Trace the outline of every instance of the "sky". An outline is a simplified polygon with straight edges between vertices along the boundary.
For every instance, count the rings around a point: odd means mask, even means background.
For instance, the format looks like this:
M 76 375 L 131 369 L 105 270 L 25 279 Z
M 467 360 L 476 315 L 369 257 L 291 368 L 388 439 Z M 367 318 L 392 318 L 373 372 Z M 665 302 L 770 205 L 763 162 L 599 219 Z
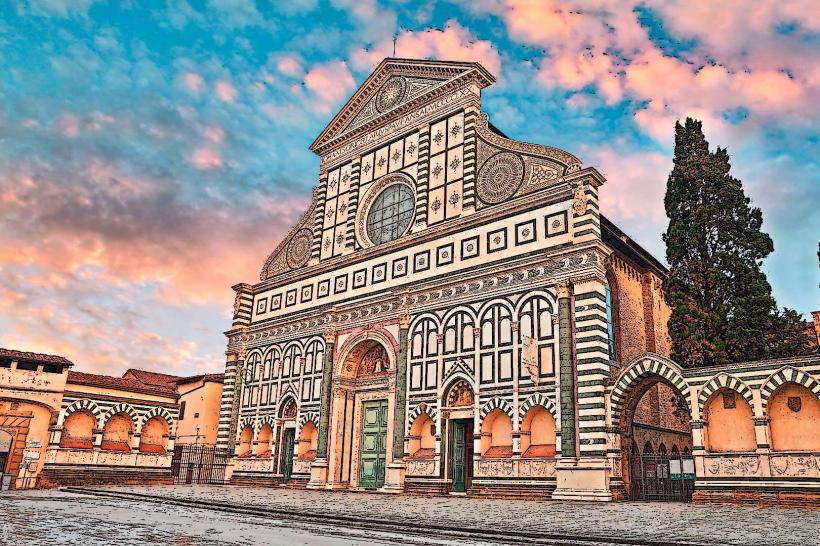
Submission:
M 256 281 L 266 257 L 305 210 L 318 177 L 318 159 L 307 147 L 373 68 L 396 47 L 398 57 L 480 61 L 499 81 L 483 93 L 483 106 L 495 124 L 512 138 L 554 146 L 572 152 L 607 176 L 601 199 L 602 212 L 653 253 L 663 259 L 664 190 L 672 162 L 674 123 L 690 114 L 702 120 L 710 145 L 728 147 L 734 173 L 762 213 L 776 250 L 763 264 L 779 304 L 806 313 L 820 308 L 817 248 L 820 231 L 820 11 L 814 1 L 761 0 L 756 2 L 463 0 L 459 1 L 295 0 L 274 3 L 266 0 L 13 0 L 0 3 L 0 346 L 67 356 L 82 371 L 117 374 L 130 367 L 180 374 L 222 370 L 235 283 Z

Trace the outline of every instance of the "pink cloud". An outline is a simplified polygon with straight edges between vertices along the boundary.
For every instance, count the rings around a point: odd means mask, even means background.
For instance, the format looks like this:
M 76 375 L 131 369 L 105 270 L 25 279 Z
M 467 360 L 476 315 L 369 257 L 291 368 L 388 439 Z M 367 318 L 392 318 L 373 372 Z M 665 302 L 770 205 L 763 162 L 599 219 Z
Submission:
M 671 122 L 693 112 L 717 124 L 725 112 L 741 108 L 749 112 L 747 127 L 768 119 L 781 121 L 785 115 L 797 122 L 820 118 L 820 88 L 815 84 L 820 74 L 820 58 L 807 54 L 809 48 L 796 45 L 774 31 L 779 22 L 798 22 L 802 31 L 819 28 L 820 18 L 807 2 L 788 3 L 769 1 L 749 3 L 729 1 L 718 3 L 648 2 L 662 17 L 665 28 L 681 39 L 698 40 L 683 59 L 667 55 L 653 42 L 638 21 L 634 2 L 614 3 L 602 0 L 588 0 L 580 2 L 509 0 L 502 6 L 492 4 L 490 8 L 503 19 L 512 39 L 542 47 L 549 53 L 540 62 L 537 81 L 544 86 L 580 90 L 592 85 L 608 104 L 627 98 L 648 103 L 649 107 L 636 113 L 636 121 L 657 139 L 659 122 L 665 125 L 663 135 L 671 136 Z
M 215 85 L 216 94 L 222 101 L 231 103 L 236 99 L 237 92 L 234 86 L 229 82 L 225 80 L 218 80 Z
M 222 166 L 222 159 L 220 154 L 216 149 L 206 147 L 196 149 L 191 157 L 191 161 L 197 168 L 205 170 L 218 168 Z
M 203 79 L 199 74 L 192 72 L 188 72 L 183 75 L 183 82 L 186 88 L 191 91 L 195 93 L 199 93 L 204 87 L 204 83 Z
M 501 68 L 501 58 L 493 43 L 488 40 L 479 40 L 466 28 L 455 21 L 450 21 L 441 29 L 429 29 L 422 31 L 405 31 L 398 36 L 396 43 L 396 56 L 407 58 L 430 58 L 444 60 L 467 61 L 479 62 L 492 73 L 499 75 Z M 354 51 L 351 56 L 352 63 L 359 69 L 371 69 L 385 57 L 392 56 L 393 48 L 392 39 L 385 39 L 371 47 Z
M 304 81 L 305 87 L 313 93 L 320 101 L 319 110 L 327 113 L 330 108 L 349 95 L 355 84 L 353 77 L 345 61 L 333 61 L 315 66 L 305 75 Z
M 73 138 L 79 134 L 81 126 L 81 122 L 78 117 L 70 113 L 64 113 L 58 117 L 58 118 L 55 122 L 55 127 L 59 133 L 66 137 Z
M 292 77 L 300 77 L 304 72 L 301 63 L 296 57 L 290 56 L 284 56 L 277 61 L 277 69 L 282 73 Z

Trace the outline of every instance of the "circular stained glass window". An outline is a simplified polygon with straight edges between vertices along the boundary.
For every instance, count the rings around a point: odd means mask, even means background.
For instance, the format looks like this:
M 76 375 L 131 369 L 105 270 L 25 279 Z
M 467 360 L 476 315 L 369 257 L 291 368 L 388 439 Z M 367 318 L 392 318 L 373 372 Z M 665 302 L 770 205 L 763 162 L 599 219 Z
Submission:
M 415 198 L 412 190 L 404 184 L 400 183 L 389 186 L 378 195 L 369 209 L 367 219 L 367 235 L 373 244 L 378 244 L 394 240 L 403 235 L 408 229 L 413 220 L 415 205 Z

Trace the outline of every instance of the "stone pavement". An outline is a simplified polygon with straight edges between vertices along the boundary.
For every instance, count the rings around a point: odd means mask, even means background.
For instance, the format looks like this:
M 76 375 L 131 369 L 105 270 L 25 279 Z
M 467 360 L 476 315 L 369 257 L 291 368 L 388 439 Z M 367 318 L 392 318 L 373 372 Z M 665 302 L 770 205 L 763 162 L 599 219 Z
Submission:
M 124 492 L 201 502 L 275 510 L 298 511 L 319 516 L 353 517 L 362 520 L 384 520 L 405 523 L 410 526 L 427 525 L 467 529 L 479 528 L 488 530 L 592 538 L 615 538 L 666 544 L 674 542 L 725 545 L 769 545 L 820 546 L 820 510 L 748 506 L 642 502 L 626 503 L 591 503 L 476 499 L 460 497 L 420 497 L 367 493 L 310 491 L 281 488 L 258 488 L 231 486 L 126 486 L 104 488 L 109 491 Z
M 56 490 L 42 491 L 15 491 L 0 493 L 0 546 L 110 545 L 123 546 L 171 545 L 178 546 L 331 546 L 359 545 L 364 546 L 461 546 L 462 541 L 412 536 L 394 532 L 377 532 L 335 525 L 315 524 L 172 505 L 146 501 L 76 494 Z M 498 546 L 487 542 L 470 542 L 475 546 Z

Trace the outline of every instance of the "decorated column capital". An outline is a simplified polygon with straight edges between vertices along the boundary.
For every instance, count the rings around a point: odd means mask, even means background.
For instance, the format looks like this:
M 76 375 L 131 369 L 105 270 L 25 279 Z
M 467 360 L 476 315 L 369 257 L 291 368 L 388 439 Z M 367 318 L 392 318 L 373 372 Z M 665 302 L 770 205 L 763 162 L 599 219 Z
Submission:
M 570 298 L 572 291 L 572 283 L 568 280 L 562 280 L 556 283 L 556 293 L 558 298 Z
M 409 313 L 405 312 L 400 315 L 400 328 L 405 330 L 409 329 L 409 325 L 411 320 L 411 316 Z

